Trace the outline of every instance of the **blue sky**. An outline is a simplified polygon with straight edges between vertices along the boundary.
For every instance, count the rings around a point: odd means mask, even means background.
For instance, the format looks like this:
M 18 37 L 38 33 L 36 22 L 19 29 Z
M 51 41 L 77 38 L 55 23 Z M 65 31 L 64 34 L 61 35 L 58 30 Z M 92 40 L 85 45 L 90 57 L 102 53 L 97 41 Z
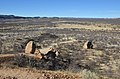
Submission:
M 77 17 L 94 18 L 120 18 L 120 0 L 0 0 L 0 14 L 6 14 L 22 16 L 32 16 L 49 17 Z

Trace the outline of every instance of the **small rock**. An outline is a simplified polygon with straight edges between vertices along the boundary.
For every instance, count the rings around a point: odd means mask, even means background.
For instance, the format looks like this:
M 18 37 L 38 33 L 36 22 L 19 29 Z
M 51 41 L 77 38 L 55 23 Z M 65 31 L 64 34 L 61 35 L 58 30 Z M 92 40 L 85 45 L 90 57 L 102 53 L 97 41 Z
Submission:
M 89 41 L 85 42 L 85 44 L 83 46 L 84 49 L 92 49 L 93 47 L 92 41 Z

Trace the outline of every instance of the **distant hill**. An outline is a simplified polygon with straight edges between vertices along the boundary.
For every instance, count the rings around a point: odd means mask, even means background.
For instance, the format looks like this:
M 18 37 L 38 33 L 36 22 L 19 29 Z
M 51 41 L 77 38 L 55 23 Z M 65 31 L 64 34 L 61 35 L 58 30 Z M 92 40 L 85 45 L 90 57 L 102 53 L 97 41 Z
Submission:
M 16 19 L 23 18 L 23 19 L 27 17 L 16 16 L 12 15 L 0 15 L 0 19 Z
M 0 15 L 0 19 L 23 19 L 36 18 L 41 18 L 39 17 L 25 17 L 21 16 L 9 15 Z

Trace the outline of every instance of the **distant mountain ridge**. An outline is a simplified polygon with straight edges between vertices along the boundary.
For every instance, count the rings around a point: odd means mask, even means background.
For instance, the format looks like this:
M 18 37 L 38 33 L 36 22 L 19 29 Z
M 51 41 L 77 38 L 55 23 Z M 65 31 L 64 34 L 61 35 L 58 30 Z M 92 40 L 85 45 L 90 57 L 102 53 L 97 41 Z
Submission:
M 9 15 L 0 15 L 0 19 L 23 19 L 36 18 L 41 18 L 39 17 L 25 17 L 21 16 Z
M 91 22 L 98 23 L 102 23 L 115 24 L 120 25 L 120 18 L 83 18 L 77 17 L 79 18 L 73 17 L 38 17 L 40 16 L 34 17 L 27 17 L 12 15 L 0 15 L 0 19 L 42 19 L 43 20 L 44 18 L 44 21 L 49 21 L 47 20 L 51 21 L 55 20 L 53 21 L 66 21 L 73 22 L 77 21 L 84 22 Z
M 18 16 L 12 15 L 0 15 L 0 19 L 14 19 L 25 18 L 25 17 Z
M 120 18 L 83 18 L 77 17 L 79 18 L 73 17 L 38 17 L 40 16 L 34 17 L 26 17 L 13 15 L 0 15 L 0 19 L 20 19 L 24 18 L 22 19 L 35 18 L 55 18 L 60 19 L 58 18 L 62 18 L 66 19 L 64 18 L 71 19 L 89 19 L 87 20 L 92 19 L 120 19 Z

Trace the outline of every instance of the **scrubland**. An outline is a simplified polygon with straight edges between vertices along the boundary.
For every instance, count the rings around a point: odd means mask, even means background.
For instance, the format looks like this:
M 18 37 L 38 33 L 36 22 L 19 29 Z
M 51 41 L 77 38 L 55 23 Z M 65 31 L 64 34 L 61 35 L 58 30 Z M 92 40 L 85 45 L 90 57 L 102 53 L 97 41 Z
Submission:
M 36 19 L 1 19 L 0 22 L 0 53 L 0 78 L 3 79 L 119 79 L 120 77 L 120 28 L 119 19 L 88 19 L 60 18 L 40 18 Z M 51 46 L 55 47 L 60 53 L 59 55 L 54 62 L 50 61 L 39 60 L 35 60 L 34 58 L 23 56 L 25 55 L 19 55 L 20 53 L 24 53 L 26 42 L 30 39 L 34 39 L 38 49 L 42 49 L 47 48 Z M 93 49 L 84 49 L 83 47 L 84 43 L 88 40 L 93 40 Z

